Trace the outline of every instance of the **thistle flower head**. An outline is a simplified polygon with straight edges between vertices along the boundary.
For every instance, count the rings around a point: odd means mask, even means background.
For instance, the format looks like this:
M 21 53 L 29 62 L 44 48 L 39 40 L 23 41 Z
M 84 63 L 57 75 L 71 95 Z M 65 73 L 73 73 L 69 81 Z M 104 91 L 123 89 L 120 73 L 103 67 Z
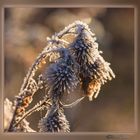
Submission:
M 46 76 L 45 76 L 50 88 L 53 95 L 51 96 L 54 98 L 56 98 L 62 95 L 64 94 L 62 93 L 70 93 L 71 90 L 75 88 L 78 83 L 78 79 L 76 75 L 75 64 L 73 63 L 75 63 L 73 59 L 69 53 L 67 49 L 60 49 L 60 58 L 57 62 L 53 64 L 47 69 Z
M 91 72 L 90 65 L 94 64 L 95 61 L 98 56 L 99 56 L 100 52 L 98 50 L 98 44 L 94 41 L 96 40 L 95 36 L 94 38 L 87 32 L 89 31 L 83 30 L 81 34 L 78 35 L 74 42 L 71 46 L 73 54 L 78 64 L 80 65 L 81 69 L 81 74 L 82 72 L 85 77 L 89 76 L 87 77 L 90 77 L 92 75 Z
M 40 120 L 38 125 L 40 130 L 40 132 L 70 132 L 69 123 L 66 118 L 62 109 L 58 109 L 56 110 L 51 111 L 47 114 L 46 115 L 46 116 Z
M 101 51 L 98 50 L 98 43 L 96 43 L 96 37 L 91 32 L 88 28 L 88 26 L 84 27 L 78 35 L 73 43 L 70 47 L 76 61 L 80 66 L 80 73 L 79 75 L 82 82 L 82 88 L 85 92 L 85 93 L 89 98 L 89 100 L 92 100 L 92 96 L 97 97 L 99 93 L 101 86 L 102 85 L 109 80 L 110 80 L 115 77 L 114 73 L 113 72 L 109 66 L 109 63 L 105 61 L 101 55 L 100 56 Z

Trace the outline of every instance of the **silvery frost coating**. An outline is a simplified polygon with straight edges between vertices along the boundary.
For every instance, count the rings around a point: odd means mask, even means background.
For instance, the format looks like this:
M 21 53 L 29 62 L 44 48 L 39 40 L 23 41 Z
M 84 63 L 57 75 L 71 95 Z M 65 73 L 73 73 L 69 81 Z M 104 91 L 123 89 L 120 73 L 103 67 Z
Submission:
M 108 81 L 106 80 L 111 80 L 111 79 L 116 77 L 109 66 L 110 64 L 104 60 L 102 56 L 100 55 L 102 52 L 98 50 L 98 44 L 96 41 L 96 37 L 92 34 L 86 29 L 83 28 L 80 33 L 81 34 L 78 34 L 75 40 L 71 45 L 72 51 L 75 58 L 77 62 L 80 66 L 80 71 L 79 75 L 81 80 L 83 91 L 84 89 L 85 93 L 89 98 L 89 100 L 92 100 L 92 96 L 97 97 L 100 90 L 101 86 L 102 85 Z
M 12 118 L 13 110 L 14 112 L 14 107 L 12 103 L 9 99 L 6 98 L 4 102 L 4 128 L 7 130 L 9 126 L 10 122 Z M 36 132 L 34 130 L 29 127 L 29 122 L 28 121 L 24 119 L 21 123 L 22 124 L 18 125 L 18 127 L 16 127 L 12 130 L 15 132 Z
M 38 126 L 40 130 L 40 132 L 70 132 L 69 123 L 67 120 L 65 114 L 64 116 L 64 112 L 63 109 L 56 109 L 52 111 L 51 110 L 48 114 L 47 113 L 45 117 L 40 120 Z
M 91 101 L 93 97 L 96 98 L 101 90 L 101 86 L 113 78 L 115 78 L 115 75 L 110 67 L 110 63 L 106 62 L 101 55 L 102 51 L 99 51 L 98 44 L 94 33 L 92 33 L 88 25 L 80 21 L 75 21 L 75 22 L 66 27 L 61 32 L 57 33 L 50 38 L 47 37 L 47 45 L 39 55 L 34 62 L 28 72 L 24 80 L 19 93 L 12 105 L 13 110 L 11 114 L 10 121 L 8 118 L 9 124 L 9 128 L 5 128 L 6 131 L 13 132 L 28 132 L 35 131 L 30 128 L 26 118 L 31 115 L 36 111 L 45 110 L 47 114 L 39 122 L 40 132 L 69 132 L 70 130 L 69 123 L 64 114 L 63 108 L 67 107 L 72 107 L 78 103 L 86 97 Z M 64 94 L 70 93 L 76 89 L 77 85 L 80 87 L 84 94 L 83 96 L 75 101 L 69 105 L 62 104 L 61 99 Z M 32 103 L 33 97 L 38 91 L 42 92 L 42 89 L 45 89 L 45 95 L 43 99 L 30 109 L 26 110 L 31 103 Z M 69 42 L 65 35 L 69 35 L 73 36 L 73 41 Z M 45 67 L 44 72 L 43 67 Z
M 64 93 L 69 93 L 76 88 L 77 84 L 78 84 L 78 80 L 77 76 L 75 63 L 73 58 L 72 58 L 68 49 L 60 48 L 62 49 L 56 50 L 60 53 L 60 57 L 55 63 L 50 65 L 51 66 L 47 68 L 45 76 L 44 76 L 46 80 L 46 83 L 48 83 L 49 91 L 52 95 L 50 96 L 54 99 L 60 99 L 61 95 L 62 97 Z

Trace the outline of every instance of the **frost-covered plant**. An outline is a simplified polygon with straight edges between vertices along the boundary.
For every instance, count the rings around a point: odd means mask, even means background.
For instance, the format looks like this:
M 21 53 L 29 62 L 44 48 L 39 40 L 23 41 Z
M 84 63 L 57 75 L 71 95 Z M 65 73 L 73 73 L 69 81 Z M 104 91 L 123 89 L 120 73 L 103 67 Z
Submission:
M 58 33 L 57 33 L 50 38 L 47 38 L 47 45 L 44 49 L 39 55 L 29 70 L 27 74 L 21 87 L 20 91 L 13 104 L 6 98 L 4 106 L 5 108 L 5 131 L 12 132 L 36 132 L 29 127 L 29 124 L 26 119 L 27 117 L 37 111 L 44 110 L 46 111 L 46 115 L 38 122 L 39 132 L 70 132 L 70 125 L 66 117 L 64 112 L 64 108 L 68 108 L 74 106 L 87 96 L 91 102 L 93 97 L 96 98 L 100 91 L 102 85 L 113 78 L 115 78 L 115 74 L 113 72 L 110 67 L 110 63 L 106 62 L 101 55 L 102 52 L 98 50 L 98 44 L 94 33 L 92 33 L 87 24 L 80 21 L 76 21 Z M 64 95 L 71 94 L 71 92 L 75 90 L 78 85 L 83 92 L 83 96 L 72 103 L 67 105 L 64 105 L 61 100 Z M 45 89 L 45 97 L 35 105 L 35 106 L 28 110 L 27 109 L 33 99 L 34 94 L 41 89 Z M 72 40 L 68 41 L 70 36 L 73 36 Z M 42 67 L 46 67 L 43 71 Z

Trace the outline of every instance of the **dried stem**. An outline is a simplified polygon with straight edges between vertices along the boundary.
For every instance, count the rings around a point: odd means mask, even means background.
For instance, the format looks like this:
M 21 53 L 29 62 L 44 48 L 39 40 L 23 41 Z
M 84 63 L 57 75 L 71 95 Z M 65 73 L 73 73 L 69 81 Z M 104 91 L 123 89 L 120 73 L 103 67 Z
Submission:
M 51 100 L 50 99 L 50 98 L 46 99 L 43 99 L 45 100 L 41 101 L 38 103 L 31 109 L 24 114 L 22 118 L 20 118 L 20 119 L 15 125 L 14 123 L 14 127 L 15 127 L 24 119 L 29 116 L 33 113 L 37 111 L 44 110 L 46 107 L 46 109 L 50 108 L 50 107 L 52 104 Z

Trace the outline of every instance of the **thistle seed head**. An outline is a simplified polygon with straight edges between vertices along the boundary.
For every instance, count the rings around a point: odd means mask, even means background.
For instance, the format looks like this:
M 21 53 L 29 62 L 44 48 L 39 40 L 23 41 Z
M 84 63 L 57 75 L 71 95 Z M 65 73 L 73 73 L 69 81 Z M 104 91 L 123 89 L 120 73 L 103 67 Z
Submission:
M 70 132 L 69 123 L 66 118 L 62 109 L 56 109 L 58 110 L 54 110 L 56 111 L 52 113 L 52 111 L 50 114 L 46 114 L 46 116 L 39 121 L 39 125 L 38 126 L 40 130 L 40 132 Z
M 69 93 L 75 88 L 78 83 L 78 79 L 76 75 L 75 67 L 74 66 L 74 62 L 72 58 L 69 54 L 67 50 L 63 50 L 63 48 L 60 53 L 61 55 L 59 56 L 61 56 L 59 60 L 55 63 L 50 66 L 47 70 L 46 74 L 45 75 L 46 78 L 45 78 L 47 82 L 45 83 L 48 83 L 52 93 L 53 94 L 52 97 L 55 98 L 59 97 L 65 93 Z
M 101 86 L 109 80 L 110 80 L 115 77 L 115 76 L 109 65 L 109 63 L 105 61 L 101 55 L 101 51 L 98 50 L 98 43 L 96 43 L 96 37 L 92 35 L 90 29 L 89 31 L 87 25 L 86 28 L 82 30 L 81 31 L 81 32 L 77 37 L 71 46 L 72 54 L 73 54 L 76 61 L 80 66 L 80 72 L 79 76 L 81 80 L 82 84 L 82 88 L 85 92 L 85 93 L 89 98 L 89 100 L 92 100 L 92 97 L 96 98 L 98 96 Z

